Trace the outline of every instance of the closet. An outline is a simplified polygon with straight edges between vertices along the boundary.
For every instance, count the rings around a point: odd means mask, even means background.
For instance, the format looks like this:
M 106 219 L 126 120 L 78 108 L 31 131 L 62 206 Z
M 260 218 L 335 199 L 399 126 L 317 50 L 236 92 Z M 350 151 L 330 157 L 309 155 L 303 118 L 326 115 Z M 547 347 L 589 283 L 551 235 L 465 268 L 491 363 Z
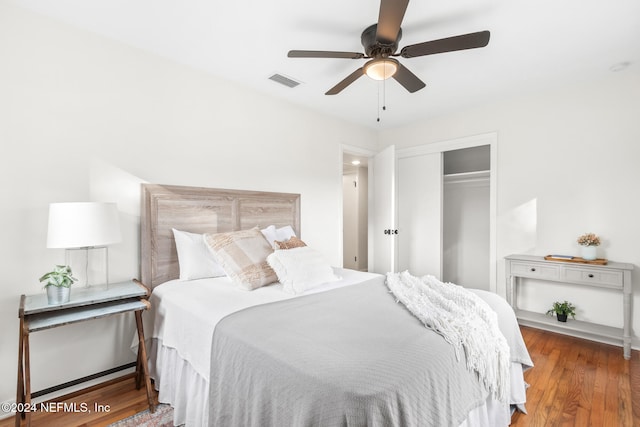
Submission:
M 474 147 L 443 152 L 443 210 L 442 227 L 443 239 L 442 280 L 458 284 L 465 287 L 489 290 L 489 235 L 489 209 L 490 145 Z
M 396 172 L 397 235 L 395 252 L 397 271 L 407 270 L 416 275 L 431 274 L 446 282 L 452 282 L 466 287 L 496 291 L 495 222 L 495 186 L 496 134 L 487 134 L 480 136 L 410 148 L 397 151 Z

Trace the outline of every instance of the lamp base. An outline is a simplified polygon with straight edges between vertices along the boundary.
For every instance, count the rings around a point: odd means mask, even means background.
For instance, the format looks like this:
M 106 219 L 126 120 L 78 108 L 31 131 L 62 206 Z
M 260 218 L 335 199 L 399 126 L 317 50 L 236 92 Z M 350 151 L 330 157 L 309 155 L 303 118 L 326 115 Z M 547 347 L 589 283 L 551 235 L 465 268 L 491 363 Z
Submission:
M 108 289 L 109 285 L 109 255 L 108 246 L 90 246 L 92 247 L 70 248 L 65 249 L 65 264 L 71 266 L 72 262 L 71 258 L 77 258 L 72 256 L 72 254 L 78 251 L 84 252 L 84 256 L 82 261 L 84 261 L 84 277 L 79 278 L 81 282 L 84 281 L 84 286 L 89 287 L 97 285 L 90 279 L 91 274 L 90 267 L 90 257 L 89 250 L 102 249 L 104 250 L 104 263 L 103 267 L 105 274 L 105 279 L 104 284 Z

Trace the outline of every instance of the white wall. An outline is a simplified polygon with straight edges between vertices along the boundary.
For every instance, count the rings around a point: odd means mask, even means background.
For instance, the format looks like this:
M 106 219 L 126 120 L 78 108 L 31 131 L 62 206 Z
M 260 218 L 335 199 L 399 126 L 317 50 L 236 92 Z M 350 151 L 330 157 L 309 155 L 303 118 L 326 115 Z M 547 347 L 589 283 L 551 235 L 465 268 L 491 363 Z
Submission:
M 640 194 L 638 188 L 640 181 L 640 125 L 640 75 L 637 66 L 611 75 L 603 80 L 552 89 L 548 91 L 399 128 L 380 132 L 380 149 L 395 143 L 397 148 L 413 146 L 491 132 L 498 132 L 498 160 L 497 165 L 498 199 L 498 292 L 504 295 L 505 285 L 503 256 L 515 253 L 546 255 L 551 253 L 580 254 L 575 241 L 581 233 L 594 232 L 604 238 L 598 255 L 616 261 L 636 264 L 632 275 L 635 293 L 633 321 L 634 347 L 639 348 L 640 324 L 640 253 L 637 246 L 640 239 Z M 622 326 L 621 297 L 616 293 L 594 293 L 587 289 L 556 284 L 537 293 L 529 292 L 523 300 L 524 308 L 545 312 L 554 299 L 566 298 L 576 303 L 580 319 Z
M 372 132 L 259 94 L 192 69 L 54 21 L 0 1 L 0 139 L 2 163 L 0 170 L 0 223 L 5 226 L 0 244 L 0 260 L 3 277 L 0 283 L 0 402 L 15 398 L 18 330 L 17 310 L 20 294 L 43 292 L 37 278 L 65 257 L 61 250 L 46 249 L 46 227 L 49 202 L 100 200 L 118 202 L 124 240 L 110 249 L 111 281 L 139 276 L 139 186 L 141 182 L 302 193 L 302 239 L 323 253 L 333 263 L 339 266 L 341 210 L 341 144 L 373 149 L 377 136 Z M 36 333 L 31 337 L 32 389 L 37 390 L 134 360 L 128 346 L 133 335 L 132 317 L 119 316 Z

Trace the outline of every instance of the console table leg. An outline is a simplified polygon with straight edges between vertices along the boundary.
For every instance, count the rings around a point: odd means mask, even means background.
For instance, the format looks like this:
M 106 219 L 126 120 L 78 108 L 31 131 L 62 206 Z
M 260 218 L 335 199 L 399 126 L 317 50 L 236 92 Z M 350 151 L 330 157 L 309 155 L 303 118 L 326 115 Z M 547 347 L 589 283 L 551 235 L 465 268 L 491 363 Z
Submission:
M 28 408 L 31 404 L 31 396 L 30 373 L 30 361 L 29 338 L 29 332 L 26 323 L 23 327 L 23 335 L 24 357 L 24 376 L 23 380 L 24 384 L 24 403 Z M 22 414 L 26 421 L 26 426 L 29 427 L 31 419 L 31 411 L 25 411 L 27 412 Z
M 138 390 L 141 388 L 142 384 L 143 376 L 143 372 L 141 360 L 141 351 L 140 344 L 138 347 L 136 364 L 136 368 L 135 372 L 136 374 L 135 378 L 136 384 L 136 389 Z
M 20 317 L 19 332 L 18 366 L 17 378 L 17 382 L 16 403 L 19 404 L 24 403 L 25 398 L 24 391 L 24 364 L 23 366 L 24 359 L 23 355 L 24 343 L 24 321 L 23 317 Z M 16 411 L 15 420 L 15 426 L 20 427 L 21 419 L 24 418 L 24 412 Z
M 517 280 L 514 276 L 510 275 L 507 275 L 507 300 L 508 302 L 514 310 L 514 312 L 517 308 L 516 294 L 516 290 L 515 281 Z
M 623 354 L 625 359 L 628 360 L 631 358 L 631 293 L 626 291 L 626 288 L 623 297 L 623 314 L 624 318 L 623 333 Z
M 139 339 L 138 360 L 138 364 L 141 365 L 146 387 L 148 402 L 151 414 L 155 411 L 155 405 L 149 376 L 147 360 L 146 347 L 143 328 L 142 317 L 142 311 L 139 310 L 135 312 L 137 330 Z

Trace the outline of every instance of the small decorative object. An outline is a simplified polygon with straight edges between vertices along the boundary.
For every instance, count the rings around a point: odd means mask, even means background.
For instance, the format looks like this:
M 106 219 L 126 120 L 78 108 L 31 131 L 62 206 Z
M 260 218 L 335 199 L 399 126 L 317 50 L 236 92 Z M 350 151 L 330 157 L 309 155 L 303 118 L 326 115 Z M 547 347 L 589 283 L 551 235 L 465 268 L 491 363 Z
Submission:
M 545 313 L 548 315 L 552 315 L 555 313 L 558 321 L 562 322 L 566 322 L 568 315 L 571 315 L 574 320 L 575 318 L 575 311 L 576 307 L 571 303 L 565 300 L 564 302 L 557 302 L 559 301 L 554 302 L 552 308 Z
M 595 260 L 597 248 L 596 247 L 600 245 L 600 238 L 593 233 L 587 233 L 582 235 L 577 239 L 577 243 L 581 246 L 582 254 L 582 258 L 585 260 Z
M 70 287 L 77 279 L 72 276 L 72 271 L 70 266 L 62 265 L 56 265 L 53 271 L 47 273 L 38 280 L 45 283 L 43 284 L 47 291 L 48 304 L 62 304 L 68 302 L 70 298 Z

